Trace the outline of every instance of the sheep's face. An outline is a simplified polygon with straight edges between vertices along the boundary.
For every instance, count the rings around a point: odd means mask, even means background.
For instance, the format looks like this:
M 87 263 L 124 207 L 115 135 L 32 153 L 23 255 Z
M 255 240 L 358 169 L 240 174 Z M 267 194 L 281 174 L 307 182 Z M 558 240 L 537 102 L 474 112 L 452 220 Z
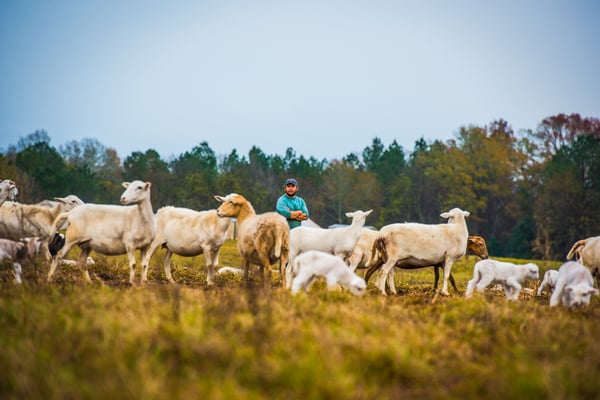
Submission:
M 467 249 L 474 253 L 477 257 L 478 256 L 483 259 L 487 259 L 489 256 L 487 248 L 485 241 L 482 237 L 478 236 L 469 236 L 468 238 Z
M 360 277 L 356 276 L 351 281 L 348 287 L 347 288 L 351 293 L 355 295 L 360 296 L 364 295 L 364 294 L 366 290 L 366 284 L 364 279 Z
M 527 275 L 527 279 L 528 278 L 532 280 L 538 280 L 539 278 L 539 269 L 537 265 L 533 264 L 526 264 L 525 266 Z
M 151 182 L 144 182 L 137 180 L 130 182 L 123 182 L 123 185 L 126 189 L 121 196 L 120 202 L 124 205 L 135 204 L 140 203 L 146 199 L 150 197 L 150 192 Z
M 225 197 L 221 196 L 213 196 L 216 200 L 222 203 L 217 210 L 217 215 L 220 217 L 236 217 L 239 215 L 240 209 L 242 205 L 242 201 L 241 196 L 233 193 Z
M 573 285 L 567 285 L 563 290 L 563 304 L 570 308 L 580 307 L 589 305 L 592 295 L 598 294 L 598 290 L 586 283 L 580 283 Z

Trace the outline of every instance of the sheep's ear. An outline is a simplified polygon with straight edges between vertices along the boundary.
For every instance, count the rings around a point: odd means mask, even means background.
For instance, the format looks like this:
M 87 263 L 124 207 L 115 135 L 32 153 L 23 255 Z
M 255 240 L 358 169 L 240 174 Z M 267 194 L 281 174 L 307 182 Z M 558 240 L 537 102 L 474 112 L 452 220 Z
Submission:
M 215 200 L 219 201 L 220 202 L 225 202 L 225 198 L 221 196 L 217 195 L 214 195 Z
M 149 181 L 145 182 L 145 190 L 149 190 L 151 186 L 151 182 L 147 182 Z
M 371 209 L 365 212 L 367 214 L 365 215 L 370 215 L 372 213 L 373 209 Z
M 443 212 L 445 213 L 441 213 L 440 216 L 441 217 L 447 219 L 451 216 L 450 215 L 448 212 Z
M 128 182 L 122 182 L 122 186 L 125 188 L 128 188 L 130 183 Z
M 53 200 L 54 200 L 61 203 L 66 204 L 67 202 L 65 198 L 58 197 L 54 197 Z

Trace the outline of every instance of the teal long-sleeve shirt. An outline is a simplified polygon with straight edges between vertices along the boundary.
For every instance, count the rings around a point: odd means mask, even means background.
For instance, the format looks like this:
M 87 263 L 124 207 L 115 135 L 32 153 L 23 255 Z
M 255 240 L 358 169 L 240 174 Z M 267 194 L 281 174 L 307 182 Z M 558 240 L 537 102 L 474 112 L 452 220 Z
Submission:
M 291 211 L 295 211 L 300 210 L 305 213 L 308 220 L 309 214 L 305 201 L 299 196 L 290 197 L 284 194 L 277 200 L 276 207 L 276 211 L 287 219 L 288 224 L 291 229 L 295 228 L 301 225 L 301 221 L 290 219 Z

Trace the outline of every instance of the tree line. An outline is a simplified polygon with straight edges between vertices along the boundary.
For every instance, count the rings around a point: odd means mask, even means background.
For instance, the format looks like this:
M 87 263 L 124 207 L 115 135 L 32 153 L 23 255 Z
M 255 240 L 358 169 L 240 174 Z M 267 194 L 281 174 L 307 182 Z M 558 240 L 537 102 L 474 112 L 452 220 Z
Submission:
M 120 182 L 140 179 L 152 182 L 152 200 L 155 210 L 167 204 L 201 210 L 217 207 L 214 194 L 240 193 L 250 200 L 258 213 L 274 210 L 276 200 L 283 192 L 284 179 L 291 176 L 299 180 L 301 196 L 307 201 L 312 219 L 321 226 L 349 222 L 345 215 L 347 211 L 374 209 L 367 223 L 377 228 L 397 222 L 443 223 L 439 214 L 456 206 L 471 213 L 467 220 L 470 234 L 484 236 L 491 255 L 522 258 L 563 259 L 572 243 L 578 239 L 600 234 L 600 119 L 572 114 L 559 114 L 543 119 L 536 129 L 515 133 L 505 120 L 497 120 L 486 126 L 464 126 L 447 142 L 418 139 L 409 154 L 394 141 L 386 146 L 377 136 L 361 153 L 350 153 L 341 159 L 327 160 L 299 155 L 290 147 L 283 155 L 267 155 L 256 145 L 244 156 L 235 149 L 226 155 L 217 155 L 204 141 L 171 160 L 164 160 L 155 149 L 131 153 L 121 161 L 115 149 L 106 146 L 94 139 L 72 141 L 58 148 L 51 146 L 49 133 L 42 130 L 29 134 L 0 154 L 0 178 L 16 180 L 21 191 L 19 202 L 30 203 L 75 193 L 86 202 L 117 203 L 123 189 Z

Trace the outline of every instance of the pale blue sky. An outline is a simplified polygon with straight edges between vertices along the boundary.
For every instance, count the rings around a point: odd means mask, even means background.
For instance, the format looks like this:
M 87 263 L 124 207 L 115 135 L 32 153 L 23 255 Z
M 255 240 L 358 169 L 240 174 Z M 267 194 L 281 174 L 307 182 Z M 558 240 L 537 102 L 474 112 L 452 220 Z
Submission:
M 388 146 L 394 139 L 410 153 L 417 138 L 449 140 L 462 125 L 484 125 L 503 117 L 515 130 L 534 129 L 543 118 L 559 113 L 577 113 L 600 118 L 600 1 L 474 1 L 197 1 L 123 1 L 5 0 L 0 3 L 0 149 L 4 149 L 37 129 L 46 129 L 57 147 L 71 140 L 93 137 L 108 147 L 115 147 L 122 158 L 134 151 L 156 150 L 167 160 L 206 140 L 219 156 L 235 149 L 244 156 L 254 144 L 268 154 L 283 154 L 290 146 L 300 155 L 331 159 L 362 151 L 377 136 Z

